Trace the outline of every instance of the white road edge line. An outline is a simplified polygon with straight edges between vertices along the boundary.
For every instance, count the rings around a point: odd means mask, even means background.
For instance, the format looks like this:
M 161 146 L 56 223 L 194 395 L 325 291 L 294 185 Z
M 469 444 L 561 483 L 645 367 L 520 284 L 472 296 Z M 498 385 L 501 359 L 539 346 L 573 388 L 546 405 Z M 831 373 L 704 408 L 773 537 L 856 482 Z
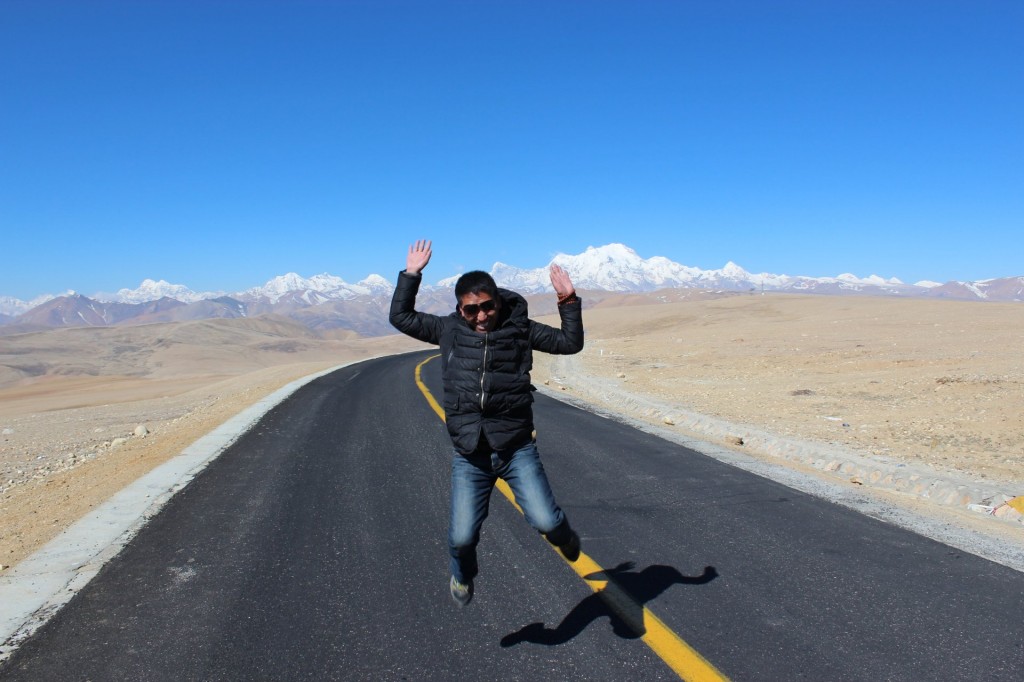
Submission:
M 107 561 L 113 558 L 170 499 L 273 408 L 303 386 L 320 377 L 357 363 L 350 362 L 297 379 L 266 396 L 193 443 L 179 454 L 127 486 L 0 577 L 0 663 L 8 659 L 22 642 L 26 640 L 93 578 Z

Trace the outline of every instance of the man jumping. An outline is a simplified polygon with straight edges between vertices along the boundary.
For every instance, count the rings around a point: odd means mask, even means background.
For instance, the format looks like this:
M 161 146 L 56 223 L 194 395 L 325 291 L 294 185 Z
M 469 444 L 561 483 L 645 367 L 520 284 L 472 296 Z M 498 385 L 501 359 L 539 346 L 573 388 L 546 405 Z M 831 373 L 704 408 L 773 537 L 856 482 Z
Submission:
M 580 555 L 580 540 L 555 500 L 541 462 L 534 436 L 531 377 L 533 349 L 554 354 L 577 354 L 584 346 L 581 305 L 568 274 L 556 264 L 550 266 L 550 279 L 557 295 L 561 329 L 529 320 L 526 300 L 515 292 L 499 288 L 488 273 L 476 270 L 462 275 L 455 284 L 456 311 L 445 317 L 415 311 L 415 301 L 424 269 L 431 257 L 431 241 L 418 241 L 409 247 L 405 269 L 399 275 L 390 310 L 390 323 L 400 331 L 418 340 L 440 346 L 446 426 L 454 447 L 448 543 L 451 575 L 449 584 L 452 597 L 461 607 L 469 603 L 473 595 L 473 581 L 478 571 L 476 549 L 494 485 L 499 477 L 508 483 L 528 522 L 573 563 Z

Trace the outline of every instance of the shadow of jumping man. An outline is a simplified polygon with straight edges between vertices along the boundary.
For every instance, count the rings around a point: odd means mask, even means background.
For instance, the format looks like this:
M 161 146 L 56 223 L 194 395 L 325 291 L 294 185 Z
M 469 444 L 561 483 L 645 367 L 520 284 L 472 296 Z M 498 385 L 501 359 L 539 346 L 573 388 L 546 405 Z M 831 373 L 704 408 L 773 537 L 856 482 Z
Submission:
M 700 576 L 683 576 L 674 566 L 652 565 L 638 572 L 634 571 L 634 562 L 625 562 L 615 567 L 585 576 L 586 580 L 606 580 L 609 584 L 603 589 L 585 598 L 553 629 L 545 627 L 543 623 L 532 623 L 502 638 L 501 647 L 511 647 L 523 642 L 527 642 L 552 646 L 566 643 L 579 634 L 591 623 L 602 617 L 608 617 L 614 633 L 624 639 L 636 639 L 646 634 L 643 615 L 644 605 L 675 584 L 699 585 L 709 583 L 719 575 L 713 566 L 706 566 Z

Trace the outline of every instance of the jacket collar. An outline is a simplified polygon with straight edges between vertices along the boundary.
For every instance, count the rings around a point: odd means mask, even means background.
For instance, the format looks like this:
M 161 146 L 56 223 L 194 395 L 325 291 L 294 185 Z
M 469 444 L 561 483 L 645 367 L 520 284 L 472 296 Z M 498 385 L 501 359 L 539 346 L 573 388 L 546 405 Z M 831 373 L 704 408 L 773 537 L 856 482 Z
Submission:
M 528 304 L 525 298 L 516 292 L 507 289 L 499 288 L 498 295 L 501 300 L 501 307 L 497 329 L 501 329 L 510 326 L 521 327 L 525 327 L 528 322 Z

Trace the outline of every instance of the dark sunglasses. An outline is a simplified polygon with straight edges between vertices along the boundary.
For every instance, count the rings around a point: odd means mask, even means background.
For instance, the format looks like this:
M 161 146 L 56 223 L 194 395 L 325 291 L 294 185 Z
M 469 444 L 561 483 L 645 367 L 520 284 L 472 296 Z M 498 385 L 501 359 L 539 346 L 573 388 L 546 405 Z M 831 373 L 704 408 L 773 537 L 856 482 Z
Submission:
M 476 317 L 481 310 L 487 313 L 496 310 L 496 304 L 494 300 L 488 300 L 478 304 L 469 304 L 461 306 L 461 311 L 464 316 L 469 317 Z

